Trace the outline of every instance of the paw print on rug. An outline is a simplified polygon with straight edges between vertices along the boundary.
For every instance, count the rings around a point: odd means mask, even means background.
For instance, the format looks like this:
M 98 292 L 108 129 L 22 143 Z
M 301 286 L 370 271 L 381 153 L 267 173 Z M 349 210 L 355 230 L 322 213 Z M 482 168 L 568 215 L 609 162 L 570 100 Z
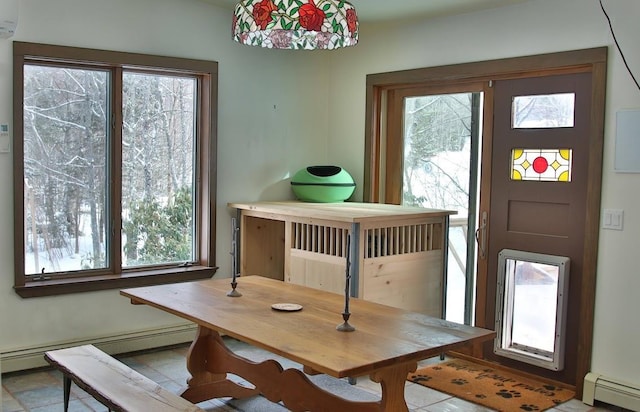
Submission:
M 451 383 L 454 384 L 462 386 L 463 385 L 467 384 L 468 382 L 467 380 L 459 378 L 455 378 L 457 379 L 452 379 Z
M 444 369 L 440 366 L 433 366 L 433 370 L 441 370 Z
M 478 399 L 485 399 L 488 397 L 484 394 L 477 394 L 474 396 Z
M 411 380 L 415 383 L 426 382 L 430 381 L 432 378 L 432 377 L 425 375 L 414 375 Z
M 496 395 L 500 396 L 506 399 L 517 398 L 521 397 L 521 393 L 517 391 L 504 389 L 497 392 Z
M 526 411 L 538 411 L 540 410 L 538 406 L 530 404 L 524 404 L 520 406 L 520 409 Z

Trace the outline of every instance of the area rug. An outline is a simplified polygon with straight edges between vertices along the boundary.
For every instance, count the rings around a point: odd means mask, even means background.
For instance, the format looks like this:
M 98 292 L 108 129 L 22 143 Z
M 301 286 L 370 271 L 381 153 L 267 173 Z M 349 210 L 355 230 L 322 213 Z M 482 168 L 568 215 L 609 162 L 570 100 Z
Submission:
M 421 368 L 407 377 L 409 381 L 425 386 L 498 411 L 543 411 L 569 400 L 576 396 L 573 391 L 554 385 L 537 381 L 498 369 L 460 359 L 452 359 L 440 363 Z

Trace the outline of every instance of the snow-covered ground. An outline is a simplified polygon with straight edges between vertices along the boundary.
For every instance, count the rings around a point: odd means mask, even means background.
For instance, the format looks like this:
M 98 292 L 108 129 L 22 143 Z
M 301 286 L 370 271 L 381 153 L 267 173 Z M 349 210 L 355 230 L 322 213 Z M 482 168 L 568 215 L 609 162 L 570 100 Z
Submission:
M 39 244 L 38 253 L 34 253 L 31 243 L 30 238 L 27 241 L 25 259 L 25 274 L 30 274 L 43 273 L 43 268 L 45 273 L 71 271 L 81 270 L 88 265 L 92 266 L 91 259 L 93 255 L 90 221 L 88 214 L 81 214 L 79 224 L 79 230 L 81 235 L 78 239 L 79 251 L 75 254 L 75 238 L 67 238 L 67 245 L 62 248 L 53 248 L 46 250 L 44 236 L 40 233 L 38 237 Z M 102 247 L 104 251 L 104 243 Z

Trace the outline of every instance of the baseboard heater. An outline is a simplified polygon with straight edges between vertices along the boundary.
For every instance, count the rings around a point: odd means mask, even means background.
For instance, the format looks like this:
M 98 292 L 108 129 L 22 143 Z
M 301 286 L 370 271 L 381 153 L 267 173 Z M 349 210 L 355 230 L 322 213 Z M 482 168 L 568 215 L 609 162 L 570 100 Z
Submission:
M 583 403 L 593 406 L 596 400 L 638 412 L 640 411 L 640 388 L 636 387 L 629 383 L 610 378 L 596 373 L 591 372 L 586 375 L 584 380 L 583 397 Z
M 193 323 L 173 326 L 149 329 L 112 336 L 106 336 L 53 343 L 35 347 L 23 348 L 17 350 L 0 352 L 1 373 L 18 371 L 48 366 L 48 364 L 44 359 L 44 352 L 72 346 L 87 344 L 93 344 L 109 354 L 117 354 L 168 346 L 192 341 L 197 330 Z

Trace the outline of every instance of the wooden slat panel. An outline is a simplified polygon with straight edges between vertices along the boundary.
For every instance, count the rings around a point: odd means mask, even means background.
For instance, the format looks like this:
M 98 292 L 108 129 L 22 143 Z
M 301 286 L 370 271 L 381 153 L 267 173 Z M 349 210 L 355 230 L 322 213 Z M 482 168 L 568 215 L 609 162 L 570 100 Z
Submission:
M 362 298 L 371 301 L 417 312 L 436 317 L 440 317 L 442 313 L 442 256 L 438 251 L 433 251 L 397 256 L 392 256 L 367 259 L 362 270 L 363 274 L 364 288 Z
M 290 272 L 287 281 L 298 285 L 310 287 L 336 293 L 344 293 L 346 261 L 343 257 L 338 257 L 301 251 L 292 251 L 290 259 Z

